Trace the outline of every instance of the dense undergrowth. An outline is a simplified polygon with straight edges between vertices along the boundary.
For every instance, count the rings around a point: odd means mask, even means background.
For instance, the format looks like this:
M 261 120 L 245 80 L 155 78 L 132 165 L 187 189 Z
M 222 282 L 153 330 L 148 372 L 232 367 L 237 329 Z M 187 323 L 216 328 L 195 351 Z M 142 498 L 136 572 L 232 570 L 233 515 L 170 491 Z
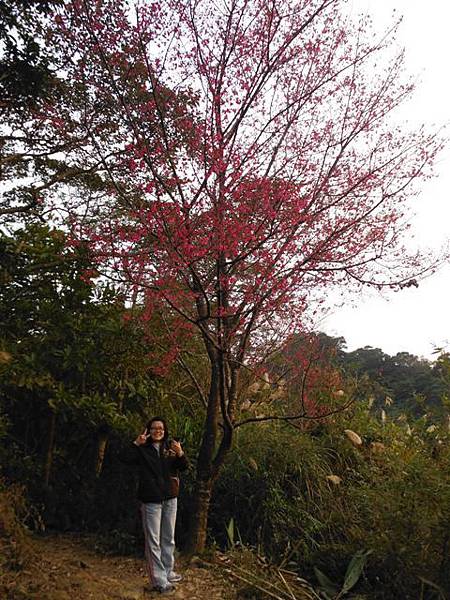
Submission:
M 272 423 L 239 430 L 234 450 L 216 485 L 209 521 L 210 541 L 221 547 L 244 546 L 282 568 L 296 572 L 318 586 L 315 569 L 325 573 L 337 586 L 341 583 L 350 560 L 358 552 L 369 552 L 363 572 L 355 588 L 360 598 L 443 599 L 450 593 L 449 538 L 450 498 L 450 436 L 444 425 L 429 424 L 425 417 L 407 425 L 403 419 L 383 422 L 361 402 L 356 409 L 302 431 L 279 423 Z M 60 451 L 55 464 L 54 484 L 47 487 L 40 485 L 37 460 L 21 455 L 18 445 L 4 444 L 2 458 L 10 477 L 20 474 L 35 510 L 33 519 L 24 497 L 23 488 L 3 484 L 0 493 L 3 568 L 20 568 L 28 555 L 23 523 L 30 529 L 44 527 L 60 530 L 97 531 L 100 551 L 125 553 L 136 552 L 142 542 L 135 498 L 133 474 L 117 458 L 126 439 L 116 435 L 111 441 L 100 478 L 83 472 L 82 465 L 71 458 L 72 453 Z M 185 477 L 179 512 L 178 535 L 180 546 L 185 542 L 194 474 L 192 468 Z M 176 426 L 184 428 L 186 450 L 193 456 L 198 438 L 197 423 L 173 416 Z M 355 446 L 345 433 L 346 428 L 357 432 L 363 442 Z M 42 520 L 40 525 L 36 516 L 39 509 Z
M 315 567 L 326 573 L 332 581 L 341 582 L 350 559 L 359 551 L 370 551 L 358 589 L 371 598 L 444 598 L 449 592 L 449 541 L 450 493 L 448 432 L 428 425 L 423 418 L 411 430 L 398 423 L 382 424 L 361 407 L 351 415 L 342 415 L 334 422 L 303 434 L 274 425 L 241 433 L 234 455 L 217 486 L 212 516 L 212 528 L 218 532 L 222 529 L 221 541 L 225 544 L 226 525 L 232 522 L 234 539 L 250 544 L 279 564 L 299 572 L 313 581 Z M 364 442 L 356 448 L 343 433 L 348 428 L 357 431 Z

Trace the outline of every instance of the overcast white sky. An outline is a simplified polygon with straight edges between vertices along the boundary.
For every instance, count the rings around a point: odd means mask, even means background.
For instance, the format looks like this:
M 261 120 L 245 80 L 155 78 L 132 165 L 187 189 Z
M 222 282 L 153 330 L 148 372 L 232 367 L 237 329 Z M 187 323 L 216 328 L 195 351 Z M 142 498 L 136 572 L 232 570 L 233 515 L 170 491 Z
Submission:
M 403 350 L 432 359 L 434 347 L 444 347 L 450 352 L 450 263 L 437 273 L 422 282 L 418 288 L 409 288 L 383 298 L 374 293 L 353 300 L 357 306 L 337 309 L 318 327 L 328 334 L 345 337 L 349 351 L 367 345 L 380 348 L 391 355 Z M 409 71 L 419 76 L 420 83 L 412 101 L 398 112 L 398 119 L 419 124 L 442 125 L 450 122 L 450 37 L 448 28 L 450 21 L 450 2 L 445 0 L 349 0 L 353 13 L 367 12 L 372 15 L 375 28 L 380 31 L 393 20 L 393 11 L 404 17 L 397 39 L 399 44 L 406 48 L 406 63 Z M 421 195 L 415 205 L 416 216 L 412 224 L 417 244 L 439 248 L 450 238 L 450 142 L 447 149 L 440 156 L 436 170 L 437 177 L 423 186 Z

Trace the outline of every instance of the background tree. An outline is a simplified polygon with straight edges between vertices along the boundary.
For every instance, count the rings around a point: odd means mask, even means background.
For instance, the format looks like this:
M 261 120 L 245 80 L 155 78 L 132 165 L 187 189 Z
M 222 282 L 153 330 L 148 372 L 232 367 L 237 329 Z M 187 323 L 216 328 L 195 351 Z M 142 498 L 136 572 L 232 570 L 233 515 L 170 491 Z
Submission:
M 15 130 L 14 126 L 18 120 L 25 122 L 42 103 L 57 90 L 58 80 L 55 70 L 55 48 L 45 43 L 45 27 L 61 0 L 5 0 L 0 7 L 0 114 L 1 118 L 0 139 L 0 179 L 4 187 L 0 205 L 0 218 L 4 221 L 11 221 L 19 216 L 38 215 L 41 211 L 39 198 L 32 194 L 9 194 L 12 180 L 29 176 L 32 156 L 32 145 L 37 144 L 38 138 L 27 138 L 22 130 Z M 43 155 L 35 149 L 35 158 L 44 159 Z
M 1 55 L 3 74 L 1 82 L 5 88 L 5 102 L 2 107 L 5 126 L 1 129 L 0 179 L 6 183 L 0 207 L 0 216 L 5 223 L 14 222 L 18 217 L 48 219 L 66 218 L 70 209 L 90 209 L 94 197 L 101 202 L 101 194 L 113 190 L 128 207 L 135 201 L 135 182 L 129 176 L 128 161 L 124 155 L 125 148 L 135 137 L 120 117 L 125 104 L 149 150 L 158 138 L 158 124 L 153 110 L 151 93 L 145 87 L 145 66 L 130 47 L 123 53 L 122 40 L 132 38 L 132 25 L 126 21 L 127 2 L 109 5 L 107 20 L 109 27 L 122 31 L 123 39 L 108 40 L 107 56 L 94 52 L 79 58 L 87 71 L 81 76 L 72 77 L 69 67 L 72 52 L 49 28 L 49 23 L 58 18 L 56 7 L 62 4 L 59 0 L 51 1 L 32 0 L 18 4 L 7 2 L 2 10 L 3 26 L 0 33 L 5 38 Z M 162 86 L 160 99 L 167 117 L 174 125 L 182 119 L 192 100 L 188 94 L 178 94 Z M 100 64 L 105 58 L 114 69 L 102 78 Z M 90 80 L 98 75 L 100 79 L 92 86 Z M 65 33 L 70 37 L 70 26 Z M 108 83 L 110 74 L 114 79 Z M 28 45 L 32 54 L 27 54 Z
M 26 452 L 42 454 L 42 479 L 47 487 L 50 480 L 58 427 L 83 420 L 82 432 L 78 436 L 78 446 L 94 445 L 91 472 L 100 475 L 109 432 L 127 429 L 127 415 L 139 411 L 153 388 L 148 348 L 142 323 L 130 318 L 120 295 L 110 287 L 103 285 L 93 287 L 91 278 L 95 276 L 86 248 L 67 249 L 65 233 L 48 227 L 35 225 L 15 232 L 14 236 L 1 235 L 0 283 L 0 349 L 10 358 L 1 365 L 2 379 L 0 386 L 4 408 L 14 423 L 14 435 Z M 72 444 L 75 440 L 67 432 L 64 437 Z
M 0 38 L 2 45 L 2 53 L 0 61 L 0 86 L 1 96 L 0 111 L 6 113 L 8 109 L 22 109 L 36 105 L 45 96 L 53 78 L 50 68 L 50 49 L 46 48 L 42 35 L 46 19 L 60 2 L 59 0 L 22 0 L 18 2 L 10 0 L 5 0 L 0 7 Z
M 243 368 L 254 368 L 293 331 L 304 329 L 334 286 L 407 286 L 427 267 L 420 256 L 406 252 L 401 242 L 407 228 L 406 201 L 419 189 L 413 184 L 427 176 L 440 141 L 422 131 L 402 131 L 391 118 L 391 113 L 412 91 L 412 85 L 402 77 L 403 55 L 393 48 L 394 28 L 375 42 L 365 18 L 354 24 L 341 12 L 341 0 L 306 0 L 283 3 L 238 0 L 218 5 L 208 0 L 154 3 L 137 5 L 132 17 L 125 3 L 100 2 L 95 5 L 79 0 L 63 6 L 47 36 L 66 59 L 63 78 L 84 88 L 78 111 L 56 102 L 36 113 L 34 122 L 50 139 L 61 139 L 68 163 L 80 165 L 82 153 L 96 171 L 101 166 L 107 183 L 86 202 L 79 196 L 72 197 L 72 243 L 88 240 L 99 266 L 145 301 L 148 313 L 163 306 L 203 341 L 210 365 L 207 385 L 196 387 L 206 406 L 204 433 L 198 456 L 192 543 L 197 550 L 204 545 L 211 489 L 240 424 L 238 403 L 246 397 L 239 377 Z M 302 410 L 282 417 L 296 420 L 305 416 Z M 81 152 L 74 139 L 88 139 Z M 113 126 L 104 127 L 106 113 Z
M 379 408 L 385 405 L 386 398 L 394 404 L 389 410 L 393 414 L 407 413 L 414 417 L 422 416 L 425 412 L 441 407 L 441 401 L 444 391 L 444 386 L 437 373 L 437 365 L 432 365 L 428 360 L 420 358 L 406 352 L 400 352 L 393 356 L 388 355 L 379 349 L 368 346 L 340 355 L 339 364 L 347 371 L 366 378 L 369 385 L 364 392 L 372 395 L 375 401 L 374 406 Z

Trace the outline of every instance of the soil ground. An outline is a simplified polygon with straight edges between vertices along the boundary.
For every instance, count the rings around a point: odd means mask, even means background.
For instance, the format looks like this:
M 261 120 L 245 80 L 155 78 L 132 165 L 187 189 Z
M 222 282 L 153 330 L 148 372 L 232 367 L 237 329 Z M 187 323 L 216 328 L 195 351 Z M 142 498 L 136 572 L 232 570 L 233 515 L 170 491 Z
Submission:
M 183 580 L 176 585 L 175 591 L 163 595 L 150 591 L 143 560 L 129 557 L 106 556 L 96 552 L 94 538 L 63 535 L 53 535 L 33 539 L 33 549 L 34 559 L 23 569 L 9 574 L 0 593 L 2 600 L 150 600 L 154 598 L 169 598 L 175 600 L 235 600 L 236 592 L 231 581 L 224 576 L 220 569 L 205 567 L 199 560 L 187 562 L 180 558 L 177 562 L 177 571 L 183 575 Z

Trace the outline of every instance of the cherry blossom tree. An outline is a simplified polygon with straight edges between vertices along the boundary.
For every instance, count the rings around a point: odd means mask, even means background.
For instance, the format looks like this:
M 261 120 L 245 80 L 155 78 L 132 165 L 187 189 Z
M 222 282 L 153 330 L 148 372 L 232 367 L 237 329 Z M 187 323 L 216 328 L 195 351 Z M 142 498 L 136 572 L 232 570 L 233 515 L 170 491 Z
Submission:
M 201 339 L 209 360 L 209 380 L 198 381 L 193 370 L 187 369 L 205 406 L 204 432 L 197 462 L 197 483 L 191 541 L 193 550 L 205 545 L 207 517 L 212 485 L 232 444 L 234 431 L 245 421 L 242 372 L 264 363 L 268 351 L 283 342 L 292 332 L 306 330 L 334 287 L 346 290 L 364 285 L 402 287 L 427 269 L 422 256 L 404 250 L 409 200 L 418 193 L 418 183 L 430 175 L 432 163 L 441 141 L 421 129 L 412 132 L 397 124 L 391 114 L 414 90 L 403 72 L 403 52 L 395 48 L 396 25 L 377 39 L 365 17 L 352 21 L 346 13 L 344 0 L 144 0 L 131 7 L 125 2 L 75 0 L 62 6 L 47 36 L 66 59 L 62 76 L 68 85 L 65 93 L 34 115 L 34 121 L 65 149 L 65 161 L 69 168 L 94 171 L 102 184 L 89 187 L 90 203 L 82 203 L 80 194 L 70 196 L 70 220 L 73 242 L 89 240 L 100 269 L 128 287 L 132 297 L 145 303 L 147 314 L 164 306 L 175 324 Z M 307 416 L 300 403 L 297 412 L 265 416 L 296 420 Z M 174 338 L 171 359 L 180 351 Z M 77 91 L 76 111 L 69 99 Z

